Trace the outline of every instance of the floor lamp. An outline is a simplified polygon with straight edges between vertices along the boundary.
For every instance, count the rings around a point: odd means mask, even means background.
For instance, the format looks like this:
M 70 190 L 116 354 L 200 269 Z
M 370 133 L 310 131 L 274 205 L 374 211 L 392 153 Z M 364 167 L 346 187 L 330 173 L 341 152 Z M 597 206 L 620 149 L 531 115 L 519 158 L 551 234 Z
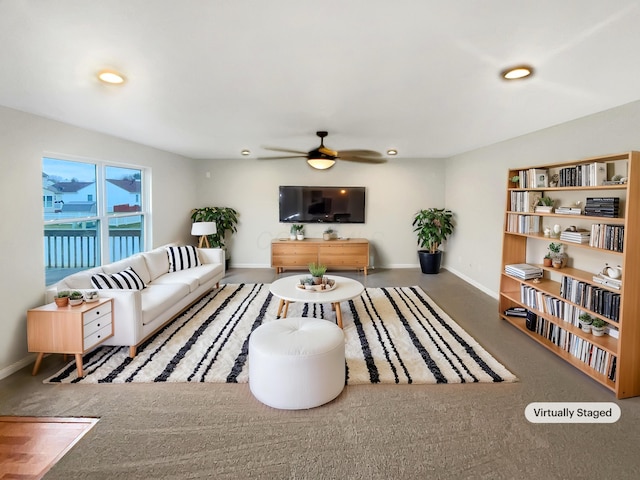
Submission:
M 211 248 L 208 239 L 208 235 L 211 235 L 217 233 L 216 222 L 194 222 L 192 225 L 191 234 L 194 236 L 200 236 L 199 244 L 199 248 Z

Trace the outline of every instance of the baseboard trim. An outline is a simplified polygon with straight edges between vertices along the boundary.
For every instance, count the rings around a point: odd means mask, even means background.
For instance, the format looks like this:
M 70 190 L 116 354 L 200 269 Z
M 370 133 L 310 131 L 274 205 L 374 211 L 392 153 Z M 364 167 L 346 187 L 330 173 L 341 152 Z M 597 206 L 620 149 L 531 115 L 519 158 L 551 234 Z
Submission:
M 37 354 L 33 353 L 35 354 L 30 354 L 26 357 L 0 370 L 0 380 L 5 378 L 20 370 L 25 367 L 35 362 Z
M 442 267 L 463 280 L 481 291 L 486 294 L 494 298 L 495 299 L 499 299 L 498 293 L 486 288 L 486 287 L 458 271 L 449 267 Z

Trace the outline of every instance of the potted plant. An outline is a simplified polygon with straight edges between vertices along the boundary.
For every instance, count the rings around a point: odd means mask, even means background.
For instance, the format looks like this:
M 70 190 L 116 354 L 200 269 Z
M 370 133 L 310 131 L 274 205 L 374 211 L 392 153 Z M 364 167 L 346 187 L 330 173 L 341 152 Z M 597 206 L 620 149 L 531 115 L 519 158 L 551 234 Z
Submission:
M 595 318 L 592 320 L 591 327 L 591 332 L 592 332 L 594 336 L 603 336 L 605 333 L 605 328 L 607 324 L 605 321 L 599 318 Z
M 80 304 L 83 303 L 84 299 L 82 292 L 78 291 L 72 291 L 69 296 L 69 303 L 71 306 L 75 306 Z
M 298 224 L 292 224 L 290 228 L 290 240 L 296 240 L 298 231 L 301 230 L 302 230 L 303 226 Z
M 58 307 L 64 307 L 68 305 L 69 301 L 70 292 L 66 290 L 57 293 L 54 299 L 55 302 Z
M 191 213 L 191 220 L 194 222 L 215 222 L 217 231 L 216 233 L 208 236 L 209 245 L 213 248 L 220 248 L 225 249 L 225 259 L 228 264 L 230 256 L 225 244 L 227 232 L 233 233 L 237 231 L 238 213 L 235 209 L 228 207 L 205 207 L 201 208 L 193 209 Z
M 335 238 L 335 234 L 333 229 L 329 227 L 323 233 L 323 239 L 326 240 L 330 240 Z
M 309 271 L 313 279 L 314 284 L 318 285 L 322 283 L 323 277 L 326 272 L 327 268 L 325 265 L 313 263 L 309 263 Z
M 428 274 L 435 274 L 439 272 L 442 258 L 442 251 L 438 249 L 442 243 L 453 233 L 454 228 L 452 212 L 449 209 L 429 208 L 418 211 L 415 215 L 412 225 L 417 236 L 417 243 L 422 248 L 418 252 L 422 272 Z
M 546 254 L 543 259 L 543 265 L 546 267 L 551 267 L 552 265 L 552 258 L 550 252 Z
M 563 246 L 561 243 L 550 243 L 548 247 L 550 256 L 552 260 L 552 266 L 559 269 L 566 265 L 567 257 L 566 253 L 562 252 Z
M 538 202 L 535 208 L 535 212 L 538 213 L 551 213 L 553 209 L 554 201 L 549 197 L 541 197 L 538 201 Z
M 594 319 L 588 314 L 587 313 L 583 313 L 578 317 L 579 319 L 582 331 L 586 333 L 590 333 L 591 329 L 591 326 Z

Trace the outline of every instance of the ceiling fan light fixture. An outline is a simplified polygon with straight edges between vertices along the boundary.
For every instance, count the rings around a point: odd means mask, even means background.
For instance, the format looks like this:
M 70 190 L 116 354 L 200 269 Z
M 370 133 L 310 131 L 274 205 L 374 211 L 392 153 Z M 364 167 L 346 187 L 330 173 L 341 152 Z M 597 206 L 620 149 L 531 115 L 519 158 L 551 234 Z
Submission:
M 332 167 L 336 163 L 335 160 L 328 158 L 310 158 L 306 161 L 312 168 L 320 170 L 325 170 Z
M 395 149 L 390 149 L 385 153 L 390 156 L 394 156 L 398 154 L 398 151 Z
M 249 156 L 251 154 L 250 150 L 246 149 L 242 149 L 244 150 L 241 150 L 241 155 L 244 156 Z
M 503 70 L 500 75 L 503 79 L 508 80 L 514 80 L 523 79 L 529 77 L 533 75 L 534 71 L 533 67 L 526 65 L 519 65 Z
M 111 70 L 102 70 L 97 75 L 98 79 L 104 83 L 112 85 L 122 85 L 125 81 L 125 76 L 118 72 Z

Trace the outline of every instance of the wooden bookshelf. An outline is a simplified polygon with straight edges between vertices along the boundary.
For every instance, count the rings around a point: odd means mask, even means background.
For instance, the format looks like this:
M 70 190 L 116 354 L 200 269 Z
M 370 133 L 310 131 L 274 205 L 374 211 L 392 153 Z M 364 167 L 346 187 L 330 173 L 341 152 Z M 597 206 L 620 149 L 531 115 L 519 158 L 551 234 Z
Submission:
M 531 166 L 509 169 L 507 179 L 507 198 L 503 229 L 502 272 L 500 280 L 499 309 L 500 317 L 534 340 L 614 393 L 617 398 L 640 396 L 640 286 L 640 170 L 640 152 L 633 152 L 582 159 L 575 161 Z M 540 232 L 516 233 L 509 215 L 533 216 L 533 224 L 548 220 L 572 219 L 578 221 L 619 226 L 623 226 L 623 251 L 619 252 L 549 237 Z M 555 194 L 589 196 L 615 196 L 620 198 L 620 210 L 617 218 L 530 212 L 512 206 L 513 192 L 541 191 L 552 198 Z M 527 258 L 527 252 L 535 249 L 528 248 L 529 242 L 560 243 L 576 247 L 593 259 L 614 257 L 622 269 L 622 286 L 618 289 L 601 285 L 593 280 L 594 273 L 577 265 L 556 269 L 540 265 L 541 258 Z M 563 297 L 562 283 L 551 278 L 564 275 L 566 282 L 580 284 L 592 292 L 596 289 L 608 297 L 619 295 L 619 309 L 616 321 L 603 314 Z M 577 177 L 579 182 L 570 186 L 554 186 L 522 184 L 510 181 L 514 176 L 535 171 L 548 171 L 548 180 L 554 173 L 571 174 L 579 171 L 564 184 L 571 183 Z M 607 168 L 626 164 L 626 182 L 622 184 L 591 184 L 584 173 L 604 163 Z M 618 331 L 618 339 L 608 335 L 600 337 L 581 331 L 576 317 L 581 311 L 604 321 Z M 538 281 L 520 279 L 505 272 L 505 265 L 525 263 L 542 268 L 543 277 Z M 512 307 L 523 307 L 536 314 L 536 330 L 527 329 L 525 318 L 504 315 L 505 310 Z M 562 317 L 553 315 L 545 302 L 561 305 Z

